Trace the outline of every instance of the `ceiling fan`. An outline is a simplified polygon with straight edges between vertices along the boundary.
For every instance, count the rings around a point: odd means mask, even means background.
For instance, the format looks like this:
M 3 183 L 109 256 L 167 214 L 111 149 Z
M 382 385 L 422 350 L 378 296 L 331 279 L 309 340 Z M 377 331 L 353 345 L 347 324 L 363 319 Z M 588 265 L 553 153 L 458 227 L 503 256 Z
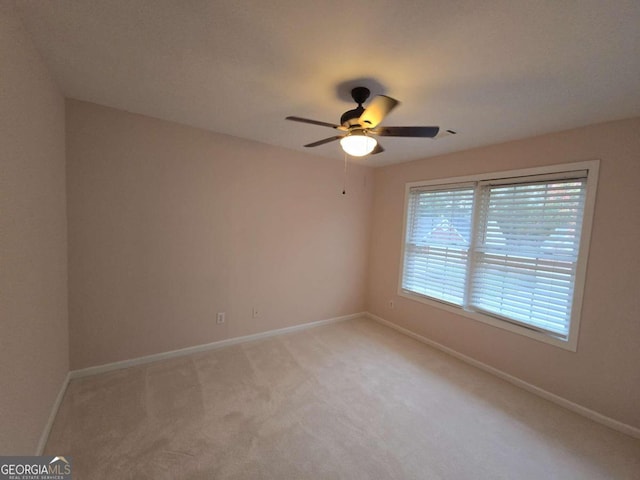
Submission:
M 308 147 L 316 147 L 339 139 L 344 151 L 349 155 L 358 157 L 384 152 L 383 148 L 374 136 L 407 137 L 432 138 L 439 134 L 441 128 L 437 126 L 401 126 L 383 127 L 379 126 L 386 116 L 400 103 L 396 99 L 383 95 L 377 95 L 366 108 L 362 106 L 370 94 L 370 90 L 365 87 L 357 87 L 352 89 L 351 96 L 358 105 L 355 109 L 349 110 L 340 117 L 340 125 L 294 116 L 287 116 L 287 120 L 327 127 L 346 132 L 342 135 L 335 135 L 303 146 Z M 446 134 L 457 134 L 452 130 L 446 130 Z

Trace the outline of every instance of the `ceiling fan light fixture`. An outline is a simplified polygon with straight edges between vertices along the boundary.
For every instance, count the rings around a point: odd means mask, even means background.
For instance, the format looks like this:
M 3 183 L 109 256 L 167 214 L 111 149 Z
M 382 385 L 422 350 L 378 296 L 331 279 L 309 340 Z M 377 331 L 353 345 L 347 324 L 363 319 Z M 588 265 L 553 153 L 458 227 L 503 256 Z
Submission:
M 377 144 L 377 140 L 361 132 L 355 132 L 343 137 L 340 141 L 341 147 L 349 156 L 360 157 L 370 154 L 375 148 Z

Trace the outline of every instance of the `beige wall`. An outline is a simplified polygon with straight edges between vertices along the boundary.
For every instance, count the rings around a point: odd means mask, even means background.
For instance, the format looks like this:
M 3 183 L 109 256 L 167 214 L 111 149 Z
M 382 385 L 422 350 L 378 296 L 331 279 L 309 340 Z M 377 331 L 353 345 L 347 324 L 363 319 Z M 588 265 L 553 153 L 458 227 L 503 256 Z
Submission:
M 18 454 L 33 455 L 68 369 L 66 215 L 65 198 L 65 166 L 64 101 L 18 20 L 6 6 L 0 6 L 0 380 L 0 455 Z
M 375 171 L 375 193 L 369 269 L 368 311 L 471 357 L 586 407 L 636 427 L 640 427 L 640 297 L 639 290 L 640 266 L 640 119 L 609 123 L 382 168 Z M 399 274 L 404 192 L 406 182 L 562 163 L 600 158 L 601 165 L 577 354 L 573 353 L 396 295 Z M 387 305 L 391 298 L 396 302 L 394 310 Z
M 67 103 L 69 250 L 69 296 L 72 369 L 77 369 L 363 311 L 364 307 L 372 194 L 372 169 L 350 166 L 347 196 L 341 195 L 343 163 L 69 99 Z M 227 324 L 215 325 L 217 311 L 226 311 Z M 252 318 L 252 307 L 258 308 L 259 318 Z

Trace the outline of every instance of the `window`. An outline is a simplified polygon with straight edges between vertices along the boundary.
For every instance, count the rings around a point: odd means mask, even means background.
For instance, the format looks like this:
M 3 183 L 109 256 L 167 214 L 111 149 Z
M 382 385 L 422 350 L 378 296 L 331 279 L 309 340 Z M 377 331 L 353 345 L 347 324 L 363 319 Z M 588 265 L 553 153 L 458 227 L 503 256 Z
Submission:
M 575 351 L 590 228 L 597 178 L 598 161 L 566 165 L 437 181 L 413 183 L 407 185 L 404 243 L 400 288 L 401 295 L 436 305 L 488 323 Z

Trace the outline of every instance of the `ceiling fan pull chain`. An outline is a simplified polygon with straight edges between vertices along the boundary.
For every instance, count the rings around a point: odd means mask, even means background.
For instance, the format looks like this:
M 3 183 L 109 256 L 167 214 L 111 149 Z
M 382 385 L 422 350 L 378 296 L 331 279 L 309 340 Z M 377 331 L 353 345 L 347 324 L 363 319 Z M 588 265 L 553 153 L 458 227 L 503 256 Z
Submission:
M 344 158 L 344 172 L 343 185 L 343 189 L 342 194 L 345 195 L 346 195 L 346 188 L 347 168 L 347 162 L 348 156 L 345 151 Z

